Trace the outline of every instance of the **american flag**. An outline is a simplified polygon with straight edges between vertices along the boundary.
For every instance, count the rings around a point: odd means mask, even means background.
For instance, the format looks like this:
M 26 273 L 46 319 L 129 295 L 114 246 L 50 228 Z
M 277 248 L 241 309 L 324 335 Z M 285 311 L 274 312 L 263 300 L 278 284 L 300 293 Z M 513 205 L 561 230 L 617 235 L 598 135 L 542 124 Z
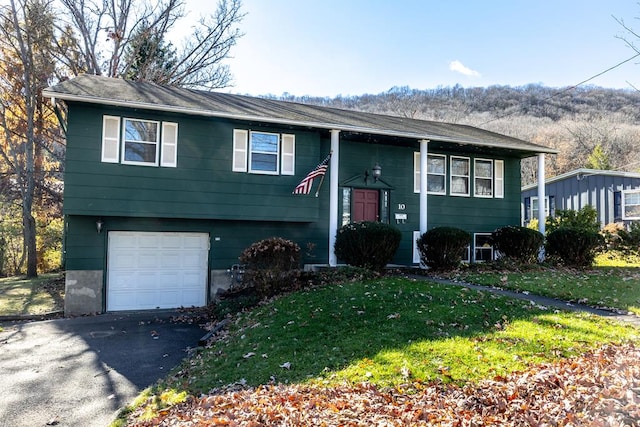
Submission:
M 324 176 L 328 168 L 328 165 L 331 157 L 330 153 L 326 158 L 311 171 L 307 174 L 305 178 L 296 186 L 292 193 L 293 194 L 309 194 L 311 190 L 313 184 L 314 178 L 320 176 Z

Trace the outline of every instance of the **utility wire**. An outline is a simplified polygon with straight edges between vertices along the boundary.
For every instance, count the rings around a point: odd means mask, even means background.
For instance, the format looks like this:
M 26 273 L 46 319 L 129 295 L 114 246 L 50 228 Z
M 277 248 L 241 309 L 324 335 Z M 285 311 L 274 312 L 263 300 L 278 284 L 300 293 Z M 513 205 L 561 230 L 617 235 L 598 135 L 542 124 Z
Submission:
M 582 85 L 613 70 L 634 59 L 640 57 L 640 53 L 639 53 L 595 75 L 572 86 L 567 87 L 562 90 L 558 91 L 543 99 L 538 102 L 538 105 L 548 101 L 564 93 L 577 88 L 577 87 Z M 480 124 L 479 127 L 495 121 L 508 117 L 517 113 L 516 111 L 494 118 Z

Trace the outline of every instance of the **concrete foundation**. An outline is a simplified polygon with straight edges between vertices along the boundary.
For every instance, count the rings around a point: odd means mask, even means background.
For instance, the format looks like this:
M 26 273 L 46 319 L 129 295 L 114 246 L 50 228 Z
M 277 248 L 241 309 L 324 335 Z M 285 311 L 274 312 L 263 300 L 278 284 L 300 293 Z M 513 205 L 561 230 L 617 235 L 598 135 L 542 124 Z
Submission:
M 210 286 L 209 301 L 212 302 L 218 299 L 219 295 L 230 289 L 233 281 L 233 278 L 229 270 L 210 270 Z
M 70 316 L 89 315 L 103 312 L 104 299 L 103 286 L 103 270 L 66 270 L 65 291 L 64 316 Z

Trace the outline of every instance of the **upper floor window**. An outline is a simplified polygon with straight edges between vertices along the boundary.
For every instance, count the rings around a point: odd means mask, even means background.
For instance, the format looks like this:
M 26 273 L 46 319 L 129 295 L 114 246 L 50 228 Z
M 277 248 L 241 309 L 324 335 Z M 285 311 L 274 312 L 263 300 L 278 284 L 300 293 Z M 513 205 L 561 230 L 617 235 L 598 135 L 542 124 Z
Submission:
M 493 161 L 484 159 L 474 159 L 474 196 L 479 197 L 493 197 Z
M 470 159 L 468 158 L 451 156 L 451 166 L 450 189 L 450 195 L 469 196 L 470 192 L 469 190 L 470 170 Z
M 124 118 L 124 140 L 123 163 L 138 164 L 146 164 L 157 165 L 158 160 L 159 130 L 159 122 L 155 121 L 146 121 Z
M 101 161 L 109 163 L 119 163 L 135 165 L 173 167 L 177 167 L 177 133 L 178 127 L 177 123 L 165 122 L 108 116 L 103 116 L 103 132 Z
M 294 175 L 295 171 L 295 136 L 288 134 L 281 134 L 235 129 L 233 136 L 233 161 L 232 170 L 236 172 L 245 172 L 261 174 L 284 175 Z
M 446 156 L 438 154 L 427 154 L 427 194 L 446 194 Z M 420 192 L 420 152 L 414 152 L 414 192 Z

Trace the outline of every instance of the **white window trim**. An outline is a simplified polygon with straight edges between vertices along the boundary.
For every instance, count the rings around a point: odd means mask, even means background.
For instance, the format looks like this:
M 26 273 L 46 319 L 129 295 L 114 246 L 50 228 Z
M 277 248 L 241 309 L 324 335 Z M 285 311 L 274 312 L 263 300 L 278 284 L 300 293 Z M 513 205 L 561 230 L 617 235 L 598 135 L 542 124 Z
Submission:
M 420 152 L 414 152 L 414 193 L 420 193 Z M 444 159 L 445 165 L 445 171 L 443 175 L 437 174 L 431 174 L 432 175 L 443 176 L 444 180 L 444 187 L 442 192 L 436 192 L 427 190 L 427 194 L 438 195 L 446 195 L 447 179 L 447 156 L 443 154 L 436 154 L 429 153 L 427 156 L 427 164 L 429 157 L 439 157 Z M 430 174 L 427 169 L 427 175 Z
M 178 123 L 125 117 L 104 115 L 103 117 L 101 158 L 101 162 L 141 166 L 164 167 L 177 167 L 178 147 Z M 134 121 L 155 123 L 157 127 L 156 158 L 154 163 L 146 162 L 129 161 L 125 160 L 125 125 L 126 121 Z M 116 135 L 107 135 L 108 122 L 111 122 L 117 130 Z M 116 154 L 112 157 L 107 156 L 108 148 L 111 148 Z M 168 158 L 165 152 L 173 150 L 173 155 Z M 145 141 L 140 141 L 144 143 L 154 143 Z
M 474 170 L 473 189 L 474 197 L 481 198 L 493 198 L 495 193 L 494 172 L 494 162 L 492 159 L 478 158 L 474 158 Z M 489 195 L 477 194 L 477 187 L 476 182 L 478 179 L 489 180 L 491 183 L 491 194 Z M 478 176 L 476 172 L 477 170 L 477 162 L 490 162 L 490 167 L 491 175 L 490 177 Z
M 159 165 L 160 143 L 160 137 L 161 129 L 159 121 L 142 119 L 127 118 L 123 118 L 122 123 L 122 139 L 121 162 L 123 164 L 130 165 L 149 166 L 156 167 Z M 130 141 L 133 142 L 137 142 L 145 144 L 155 144 L 156 148 L 154 162 L 144 162 L 125 160 L 126 152 L 126 145 L 127 141 L 125 136 L 126 134 L 126 125 L 127 121 L 134 122 L 142 122 L 155 123 L 157 127 L 156 134 L 156 141 Z
M 626 201 L 625 196 L 628 194 L 633 194 L 640 193 L 640 189 L 634 189 L 632 190 L 622 190 L 621 201 L 622 219 L 625 220 L 639 220 L 640 216 L 627 216 L 626 213 Z M 635 206 L 637 205 L 632 205 Z
M 233 129 L 233 138 L 232 172 L 242 172 L 254 174 L 278 176 L 276 175 L 288 176 L 295 175 L 296 163 L 296 145 L 295 134 L 283 134 L 258 130 Z M 276 157 L 276 171 L 253 170 L 251 166 L 254 151 L 251 150 L 251 135 L 255 133 L 278 136 L 278 140 L 277 153 L 265 152 L 264 154 L 272 155 Z M 290 160 L 290 165 L 287 165 L 287 159 Z M 259 150 L 254 153 L 261 153 Z
M 449 193 L 451 196 L 462 197 L 470 197 L 470 188 L 472 184 L 471 177 L 471 162 L 469 157 L 455 156 L 450 156 L 450 164 L 449 171 L 450 169 L 449 180 Z M 453 159 L 467 160 L 469 166 L 468 168 L 469 172 L 468 175 L 454 175 L 453 170 Z M 453 193 L 453 186 L 451 182 L 454 177 L 462 177 L 467 178 L 468 182 L 467 191 L 466 193 Z
M 429 157 L 439 157 L 444 159 L 444 174 L 430 173 L 427 169 L 427 179 L 429 175 L 442 176 L 444 185 L 442 192 L 429 191 L 427 187 L 427 194 L 440 195 L 446 195 L 447 179 L 447 156 L 440 154 L 427 154 L 427 168 L 429 161 Z M 427 181 L 428 183 L 428 178 Z
M 538 197 L 536 196 L 532 196 L 530 197 L 529 216 L 529 222 L 533 219 L 538 219 L 538 214 L 534 215 L 534 210 L 533 203 L 538 201 Z M 545 196 L 545 217 L 549 217 L 550 215 L 549 196 Z
M 489 249 L 491 250 L 491 254 L 490 261 L 493 261 L 495 258 L 495 250 L 493 246 L 486 247 L 482 246 L 478 247 L 477 244 L 477 237 L 480 236 L 491 236 L 492 233 L 484 233 L 480 232 L 482 233 L 474 233 L 473 236 L 473 257 L 474 263 L 485 262 L 487 261 L 483 260 L 476 260 L 476 250 L 479 249 Z
M 504 172 L 505 174 L 504 165 L 504 160 L 494 160 L 494 198 L 504 198 Z
M 249 131 L 248 154 L 248 164 L 249 172 L 254 174 L 275 175 L 280 175 L 281 144 L 280 134 L 276 133 L 259 131 Z M 276 153 L 268 152 L 255 151 L 256 154 L 266 154 L 271 156 L 275 156 L 275 160 L 276 169 L 275 171 L 253 170 L 251 166 L 252 164 L 252 159 L 254 152 L 251 148 L 251 142 L 253 134 L 258 134 L 275 135 L 278 139 L 277 149 Z

